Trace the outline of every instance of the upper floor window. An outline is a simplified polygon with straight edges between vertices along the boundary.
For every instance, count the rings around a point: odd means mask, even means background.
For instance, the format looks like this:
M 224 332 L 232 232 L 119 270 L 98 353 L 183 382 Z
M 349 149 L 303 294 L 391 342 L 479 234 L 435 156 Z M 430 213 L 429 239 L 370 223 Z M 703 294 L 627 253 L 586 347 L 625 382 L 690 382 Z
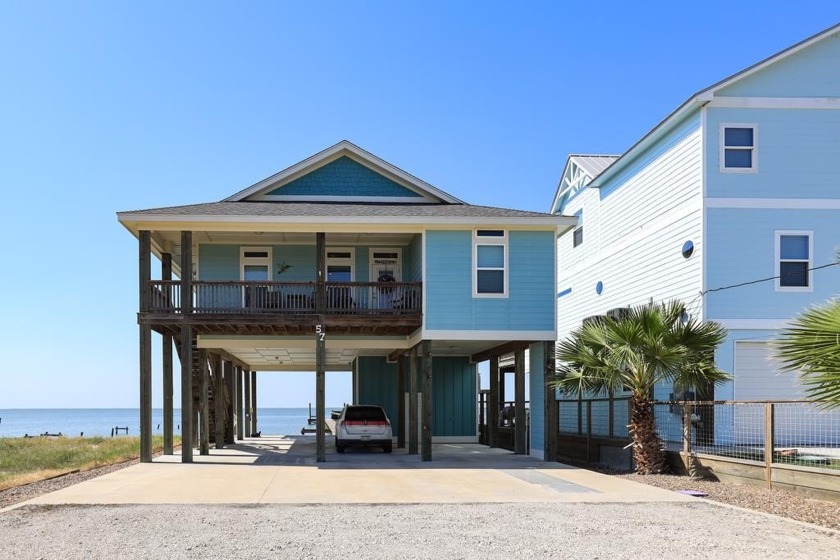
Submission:
M 813 248 L 812 232 L 806 231 L 776 231 L 776 266 L 777 274 L 776 287 L 777 291 L 812 291 L 812 277 L 811 273 Z
M 722 124 L 720 128 L 720 170 L 724 172 L 757 172 L 757 130 L 755 125 L 729 124 Z
M 577 247 L 583 243 L 583 229 L 582 210 L 575 214 L 579 222 L 573 232 L 573 247 Z
M 473 239 L 473 260 L 474 264 L 473 291 L 473 296 L 506 296 L 508 280 L 507 276 L 508 260 L 507 232 L 503 230 L 476 230 Z

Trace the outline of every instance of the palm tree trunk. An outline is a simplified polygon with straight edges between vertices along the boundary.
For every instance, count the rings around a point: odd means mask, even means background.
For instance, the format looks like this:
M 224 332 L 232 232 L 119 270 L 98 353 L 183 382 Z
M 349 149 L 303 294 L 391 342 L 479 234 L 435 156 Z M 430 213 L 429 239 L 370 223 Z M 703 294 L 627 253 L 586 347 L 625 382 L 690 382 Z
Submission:
M 649 399 L 640 395 L 634 395 L 632 400 L 633 408 L 631 417 L 630 432 L 632 439 L 633 458 L 636 472 L 640 474 L 656 474 L 666 472 L 667 468 L 667 460 L 660 440 L 656 431 L 653 405 Z

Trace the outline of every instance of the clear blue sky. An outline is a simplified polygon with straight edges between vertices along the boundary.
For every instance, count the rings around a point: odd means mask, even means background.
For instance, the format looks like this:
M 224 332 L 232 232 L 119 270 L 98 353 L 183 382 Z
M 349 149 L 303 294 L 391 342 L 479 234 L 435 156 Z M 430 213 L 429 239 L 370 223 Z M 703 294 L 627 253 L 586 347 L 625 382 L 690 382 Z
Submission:
M 419 2 L 246 2 L 1 2 L 0 7 L 0 183 L 4 201 L 0 231 L 6 247 L 0 291 L 3 295 L 0 328 L 0 407 L 136 407 L 137 403 L 137 241 L 115 221 L 116 211 L 219 200 L 344 138 L 470 203 L 547 211 L 568 153 L 621 153 L 693 93 L 840 20 L 837 2 L 779 3 L 786 9 L 766 9 L 771 3 L 748 0 L 739 2 Z M 314 400 L 314 376 L 261 376 L 260 406 L 300 406 Z M 349 400 L 349 376 L 328 378 L 328 405 Z M 155 406 L 160 406 L 159 361 L 155 359 Z

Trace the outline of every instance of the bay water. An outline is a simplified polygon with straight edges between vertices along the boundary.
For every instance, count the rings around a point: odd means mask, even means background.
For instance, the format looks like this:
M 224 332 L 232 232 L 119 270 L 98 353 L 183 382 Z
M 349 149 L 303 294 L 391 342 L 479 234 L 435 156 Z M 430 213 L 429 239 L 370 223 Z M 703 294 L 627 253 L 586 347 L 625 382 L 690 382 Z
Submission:
M 128 428 L 128 436 L 138 436 L 140 420 L 139 409 L 125 408 L 111 408 L 109 409 L 0 409 L 0 437 L 17 437 L 60 433 L 66 436 L 111 436 L 113 428 Z M 301 435 L 301 429 L 308 426 L 309 408 L 259 408 L 257 413 L 258 429 L 263 435 Z M 152 429 L 154 434 L 162 434 L 163 424 L 163 409 L 155 408 L 152 413 Z M 174 409 L 173 426 L 176 435 L 180 432 L 180 409 Z M 330 410 L 342 408 L 338 407 L 327 407 L 326 414 L 329 419 Z M 125 435 L 124 430 L 120 430 L 118 435 Z

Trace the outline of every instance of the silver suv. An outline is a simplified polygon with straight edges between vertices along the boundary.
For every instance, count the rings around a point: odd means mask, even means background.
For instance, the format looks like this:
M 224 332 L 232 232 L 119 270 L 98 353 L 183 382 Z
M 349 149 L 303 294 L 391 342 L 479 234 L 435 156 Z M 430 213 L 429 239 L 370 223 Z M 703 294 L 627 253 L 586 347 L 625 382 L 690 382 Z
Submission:
M 343 410 L 336 424 L 335 444 L 337 453 L 343 453 L 348 446 L 365 446 L 382 447 L 385 453 L 392 453 L 392 430 L 390 421 L 382 407 L 374 405 L 346 405 Z

